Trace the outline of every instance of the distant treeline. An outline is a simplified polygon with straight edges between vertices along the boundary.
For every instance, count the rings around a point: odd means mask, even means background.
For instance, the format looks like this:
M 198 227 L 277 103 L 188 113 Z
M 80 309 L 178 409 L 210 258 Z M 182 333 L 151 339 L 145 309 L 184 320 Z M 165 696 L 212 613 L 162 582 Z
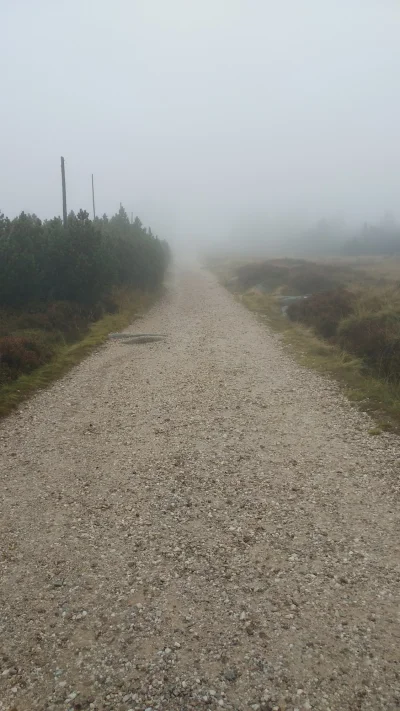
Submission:
M 352 234 L 342 221 L 322 219 L 317 222 L 307 230 L 303 232 L 300 238 L 292 244 L 300 253 L 311 255 L 329 255 L 340 254 L 352 256 L 395 255 L 400 254 L 400 226 L 392 215 L 387 214 L 376 224 L 364 223 L 363 227 L 356 232 Z
M 349 255 L 395 255 L 400 254 L 400 226 L 393 217 L 387 215 L 377 225 L 365 223 L 359 233 L 345 243 L 343 251 Z
M 89 305 L 97 303 L 114 287 L 125 286 L 146 290 L 156 288 L 162 281 L 169 258 L 169 249 L 166 242 L 160 240 L 144 227 L 138 217 L 131 225 L 125 210 L 122 206 L 118 213 L 109 219 L 106 215 L 90 221 L 88 212 L 80 210 L 78 214 L 70 213 L 68 217 L 68 225 L 65 229 L 59 217 L 43 221 L 33 214 L 22 213 L 12 221 L 0 213 L 0 306 L 20 307 L 40 302 L 71 301 Z

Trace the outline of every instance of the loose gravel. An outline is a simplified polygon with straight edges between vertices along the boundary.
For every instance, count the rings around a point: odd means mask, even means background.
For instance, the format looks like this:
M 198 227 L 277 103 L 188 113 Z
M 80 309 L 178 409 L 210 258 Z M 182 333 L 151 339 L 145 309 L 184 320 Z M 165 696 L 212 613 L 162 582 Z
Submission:
M 370 417 L 353 409 L 332 382 L 297 365 L 284 350 L 279 339 L 221 288 L 207 271 L 178 271 L 162 301 L 141 320 L 141 331 L 166 334 L 166 340 L 134 347 L 112 340 L 55 385 L 34 398 L 0 425 L 1 467 L 0 710 L 189 711 L 193 709 L 362 711 L 400 708 L 399 537 L 399 439 L 387 433 L 372 438 Z

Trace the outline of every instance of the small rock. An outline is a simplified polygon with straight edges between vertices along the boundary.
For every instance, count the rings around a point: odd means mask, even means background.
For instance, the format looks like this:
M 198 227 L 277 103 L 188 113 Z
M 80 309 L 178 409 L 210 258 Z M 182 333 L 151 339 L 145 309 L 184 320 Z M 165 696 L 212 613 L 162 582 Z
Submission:
M 228 668 L 230 669 L 225 670 L 224 675 L 225 679 L 232 682 L 236 680 L 238 675 L 236 669 L 232 668 Z
M 255 629 L 255 625 L 254 621 L 248 621 L 245 626 L 245 629 L 248 635 L 252 636 L 254 633 Z

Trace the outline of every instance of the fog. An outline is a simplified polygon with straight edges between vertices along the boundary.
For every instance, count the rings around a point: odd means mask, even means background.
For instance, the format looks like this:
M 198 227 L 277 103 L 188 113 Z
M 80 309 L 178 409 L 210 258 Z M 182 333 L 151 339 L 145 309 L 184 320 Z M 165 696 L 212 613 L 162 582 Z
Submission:
M 66 158 L 68 209 L 91 208 L 91 172 L 95 175 L 97 213 L 114 213 L 121 203 L 161 236 L 177 244 L 200 245 L 247 241 L 249 228 L 261 239 L 279 239 L 322 217 L 334 217 L 352 224 L 380 217 L 387 209 L 396 212 L 400 193 L 400 49 L 400 4 L 395 0 L 105 0 L 3 0 L 0 4 L 2 35 L 0 54 L 2 80 L 0 209 L 11 217 L 23 210 L 45 217 L 61 214 L 60 155 Z

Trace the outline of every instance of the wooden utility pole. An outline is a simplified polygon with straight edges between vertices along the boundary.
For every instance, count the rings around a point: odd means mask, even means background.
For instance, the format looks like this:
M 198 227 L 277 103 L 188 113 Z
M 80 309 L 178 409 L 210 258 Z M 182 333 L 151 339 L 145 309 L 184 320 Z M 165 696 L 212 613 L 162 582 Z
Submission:
M 93 217 L 94 221 L 96 219 L 95 202 L 94 183 L 94 177 L 92 173 L 92 193 L 93 211 Z
M 63 222 L 64 228 L 67 228 L 67 210 L 66 191 L 65 168 L 65 164 L 64 157 L 61 157 L 61 165 L 62 187 L 63 210 Z

